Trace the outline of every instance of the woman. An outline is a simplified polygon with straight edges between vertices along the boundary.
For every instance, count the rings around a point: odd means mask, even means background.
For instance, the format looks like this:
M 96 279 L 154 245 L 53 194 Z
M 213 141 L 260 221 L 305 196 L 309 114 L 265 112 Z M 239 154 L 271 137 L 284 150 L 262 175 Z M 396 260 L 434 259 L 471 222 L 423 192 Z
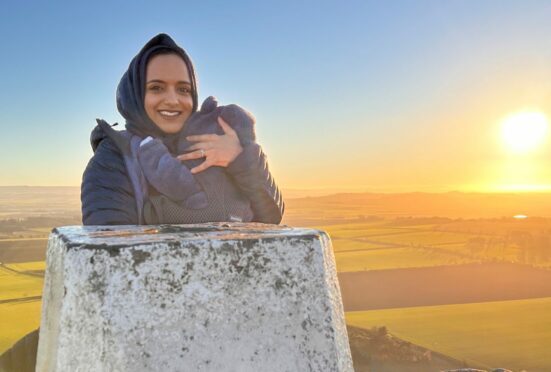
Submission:
M 216 221 L 232 221 L 280 223 L 284 208 L 280 193 L 267 167 L 266 157 L 250 132 L 254 123 L 250 116 L 236 106 L 218 108 L 212 98 L 207 99 L 198 112 L 197 86 L 192 62 L 184 51 L 167 34 L 159 34 L 149 41 L 131 62 L 117 89 L 117 108 L 126 121 L 126 131 L 116 131 L 100 119 L 90 138 L 95 152 L 84 173 L 81 190 L 83 225 L 149 224 L 162 223 L 192 223 Z M 222 131 L 215 135 L 205 122 L 214 117 Z

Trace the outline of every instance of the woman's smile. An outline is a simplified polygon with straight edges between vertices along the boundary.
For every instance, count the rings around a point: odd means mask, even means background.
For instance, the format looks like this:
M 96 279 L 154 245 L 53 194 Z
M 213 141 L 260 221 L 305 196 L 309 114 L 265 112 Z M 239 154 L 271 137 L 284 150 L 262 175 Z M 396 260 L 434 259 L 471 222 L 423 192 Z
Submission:
M 183 118 L 182 111 L 168 110 L 158 110 L 157 112 L 160 117 L 160 118 L 154 120 L 155 123 L 159 126 L 159 124 L 157 124 L 161 120 L 175 124 L 177 124 L 181 122 L 183 123 L 187 118 Z
M 176 111 L 162 110 L 158 112 L 163 116 L 173 118 L 181 114 L 181 111 Z

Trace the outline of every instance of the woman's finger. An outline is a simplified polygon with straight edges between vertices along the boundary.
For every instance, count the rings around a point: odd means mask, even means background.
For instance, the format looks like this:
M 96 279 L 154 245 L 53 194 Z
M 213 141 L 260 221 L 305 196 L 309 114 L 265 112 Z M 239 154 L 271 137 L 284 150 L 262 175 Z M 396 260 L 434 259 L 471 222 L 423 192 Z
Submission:
M 237 135 L 236 134 L 236 133 L 224 119 L 220 116 L 218 118 L 218 122 L 219 124 L 222 128 L 225 134 Z
M 186 139 L 187 140 L 191 142 L 210 142 L 216 140 L 216 139 L 218 136 L 214 134 L 206 134 L 204 135 L 197 135 L 187 136 Z
M 192 151 L 195 150 L 199 150 L 201 149 L 206 151 L 212 147 L 210 144 L 202 142 L 200 142 L 188 147 L 188 150 Z
M 207 158 L 205 161 L 196 167 L 195 167 L 191 169 L 191 173 L 194 174 L 201 172 L 207 169 L 213 165 Z
M 195 151 L 184 154 L 177 156 L 177 159 L 182 161 L 184 160 L 188 160 L 199 159 L 205 157 L 207 155 L 205 150 L 198 150 L 200 151 Z

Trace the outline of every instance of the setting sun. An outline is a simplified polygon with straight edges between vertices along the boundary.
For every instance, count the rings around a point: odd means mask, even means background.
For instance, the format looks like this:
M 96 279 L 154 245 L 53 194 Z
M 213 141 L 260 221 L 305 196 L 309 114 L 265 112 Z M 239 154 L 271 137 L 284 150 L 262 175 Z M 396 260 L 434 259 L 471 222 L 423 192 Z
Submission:
M 504 119 L 501 124 L 502 138 L 508 149 L 516 153 L 521 153 L 528 152 L 538 147 L 544 141 L 548 128 L 548 123 L 545 115 L 540 112 L 524 112 L 511 115 Z

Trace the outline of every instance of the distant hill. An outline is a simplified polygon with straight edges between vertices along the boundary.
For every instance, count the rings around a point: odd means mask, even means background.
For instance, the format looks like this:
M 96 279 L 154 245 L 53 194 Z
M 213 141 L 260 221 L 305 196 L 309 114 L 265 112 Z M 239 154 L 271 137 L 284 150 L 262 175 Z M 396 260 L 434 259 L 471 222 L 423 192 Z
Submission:
M 0 220 L 12 218 L 21 218 L 58 215 L 80 215 L 80 187 L 54 187 L 22 186 L 0 186 Z
M 522 214 L 532 217 L 551 217 L 551 193 L 466 193 L 462 192 L 430 193 L 413 192 L 409 193 L 373 193 L 369 192 L 359 193 L 335 193 L 336 189 L 318 189 L 314 190 L 284 189 L 283 193 L 286 203 L 286 214 L 284 222 L 292 224 L 304 219 L 327 220 L 357 219 L 364 220 L 376 217 L 392 218 L 397 217 L 430 217 L 467 218 L 490 218 L 511 217 L 515 215 Z M 61 214 L 75 216 L 80 215 L 80 187 L 54 187 L 0 186 L 0 219 Z
M 493 218 L 510 217 L 520 214 L 530 216 L 551 217 L 551 193 L 475 193 L 450 192 L 446 193 L 345 193 L 314 197 L 286 198 L 286 211 L 285 222 L 289 224 L 298 224 L 302 221 L 314 218 L 317 222 L 327 220 L 331 222 L 335 220 L 359 220 L 376 217 L 392 218 L 397 217 L 431 217 L 435 216 L 453 218 Z

